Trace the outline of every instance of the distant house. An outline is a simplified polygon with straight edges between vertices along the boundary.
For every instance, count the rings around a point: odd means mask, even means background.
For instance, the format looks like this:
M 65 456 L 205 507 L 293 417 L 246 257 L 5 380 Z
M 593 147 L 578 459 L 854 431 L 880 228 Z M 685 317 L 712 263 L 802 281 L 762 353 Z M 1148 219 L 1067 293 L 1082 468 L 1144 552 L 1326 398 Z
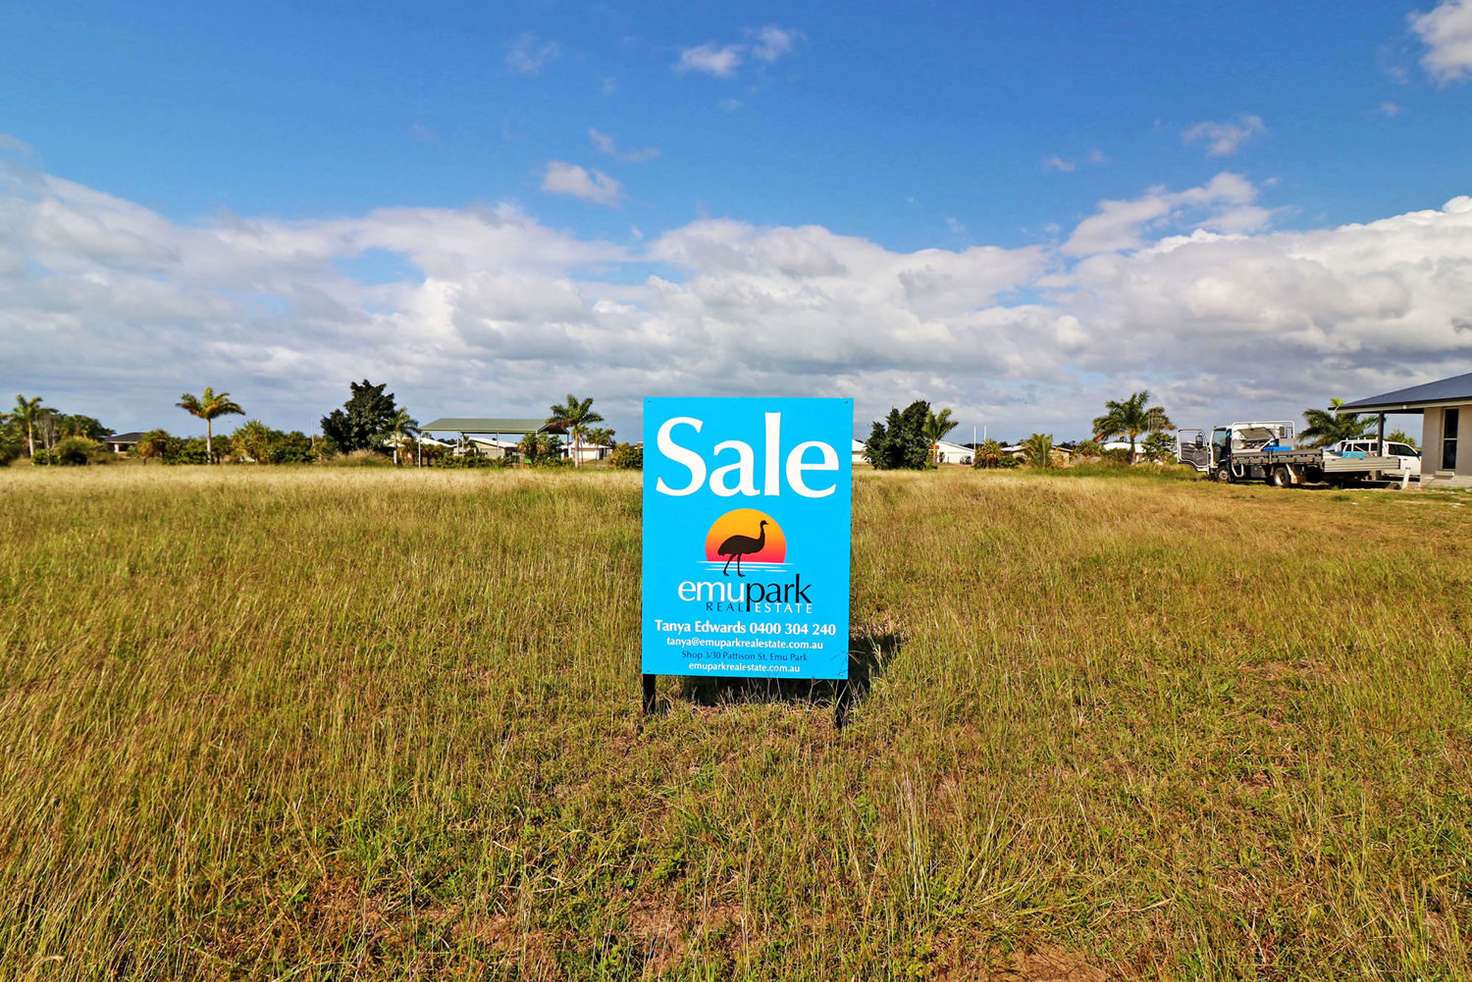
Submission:
M 496 437 L 477 435 L 467 435 L 465 439 L 467 448 L 480 455 L 494 459 L 498 459 L 515 456 L 519 445 L 519 441 Z
M 106 446 L 116 454 L 123 455 L 131 452 L 144 434 L 137 431 L 110 435 L 103 438 L 99 441 Z
M 593 443 L 584 443 L 579 447 L 575 447 L 569 442 L 562 445 L 562 456 L 567 459 L 575 459 L 580 463 L 602 460 L 608 457 L 612 450 L 611 446 Z
M 972 465 L 974 454 L 972 448 L 963 445 L 942 440 L 936 446 L 936 455 L 937 463 L 941 464 Z
M 866 444 L 855 438 L 852 441 L 852 464 L 857 465 L 868 463 L 865 453 Z
M 1340 406 L 1340 412 L 1377 413 L 1379 441 L 1384 442 L 1385 414 L 1419 414 L 1423 416 L 1421 487 L 1472 487 L 1472 372 L 1373 396 Z

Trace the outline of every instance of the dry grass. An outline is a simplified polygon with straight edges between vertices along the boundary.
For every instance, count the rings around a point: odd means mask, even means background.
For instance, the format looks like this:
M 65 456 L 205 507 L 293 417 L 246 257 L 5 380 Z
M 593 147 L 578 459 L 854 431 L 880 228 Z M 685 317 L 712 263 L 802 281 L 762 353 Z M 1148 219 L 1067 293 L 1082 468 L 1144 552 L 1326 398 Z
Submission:
M 1278 491 L 1150 480 L 957 473 L 862 476 L 855 505 L 854 627 L 901 640 L 841 735 L 825 710 L 784 698 L 702 707 L 666 681 L 668 711 L 641 729 L 637 718 L 639 489 L 632 475 L 123 469 L 77 473 L 9 470 L 0 475 L 0 977 L 467 974 L 506 977 L 976 978 L 1467 976 L 1472 973 L 1472 606 L 1472 523 L 1468 496 Z

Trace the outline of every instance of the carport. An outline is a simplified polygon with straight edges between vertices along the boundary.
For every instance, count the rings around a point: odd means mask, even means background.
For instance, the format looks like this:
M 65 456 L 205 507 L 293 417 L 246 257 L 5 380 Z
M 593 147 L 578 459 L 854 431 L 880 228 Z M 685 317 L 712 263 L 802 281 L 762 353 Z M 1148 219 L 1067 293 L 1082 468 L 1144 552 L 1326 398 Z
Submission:
M 1347 403 L 1338 408 L 1340 412 L 1379 413 L 1378 431 L 1382 444 L 1384 439 L 1385 417 L 1387 413 L 1418 414 L 1423 416 L 1421 486 L 1426 487 L 1472 487 L 1472 372 L 1377 395 Z M 1459 440 L 1462 430 L 1469 430 L 1469 441 Z

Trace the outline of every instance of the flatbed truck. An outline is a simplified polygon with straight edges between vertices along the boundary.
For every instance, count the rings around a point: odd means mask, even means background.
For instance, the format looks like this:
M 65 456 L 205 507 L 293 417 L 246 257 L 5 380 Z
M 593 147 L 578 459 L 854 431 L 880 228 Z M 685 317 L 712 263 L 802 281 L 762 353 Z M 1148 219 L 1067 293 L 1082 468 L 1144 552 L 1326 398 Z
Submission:
M 1363 482 L 1396 482 L 1403 488 L 1408 484 L 1411 474 L 1398 457 L 1360 453 L 1337 453 L 1328 448 L 1302 448 L 1294 445 L 1293 423 L 1281 421 L 1261 422 L 1253 421 L 1214 427 L 1209 445 L 1202 429 L 1180 430 L 1178 457 L 1220 483 L 1243 482 L 1260 480 L 1278 488 L 1320 483 L 1342 485 Z

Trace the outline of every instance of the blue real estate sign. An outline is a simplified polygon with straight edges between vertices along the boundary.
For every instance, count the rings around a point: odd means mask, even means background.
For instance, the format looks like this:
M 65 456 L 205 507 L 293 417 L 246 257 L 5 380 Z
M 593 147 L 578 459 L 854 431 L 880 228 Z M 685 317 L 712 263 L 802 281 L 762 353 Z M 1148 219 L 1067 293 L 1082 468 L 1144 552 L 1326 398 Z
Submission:
M 850 556 L 852 399 L 649 398 L 644 401 L 642 672 L 646 674 L 846 679 L 848 675 Z

